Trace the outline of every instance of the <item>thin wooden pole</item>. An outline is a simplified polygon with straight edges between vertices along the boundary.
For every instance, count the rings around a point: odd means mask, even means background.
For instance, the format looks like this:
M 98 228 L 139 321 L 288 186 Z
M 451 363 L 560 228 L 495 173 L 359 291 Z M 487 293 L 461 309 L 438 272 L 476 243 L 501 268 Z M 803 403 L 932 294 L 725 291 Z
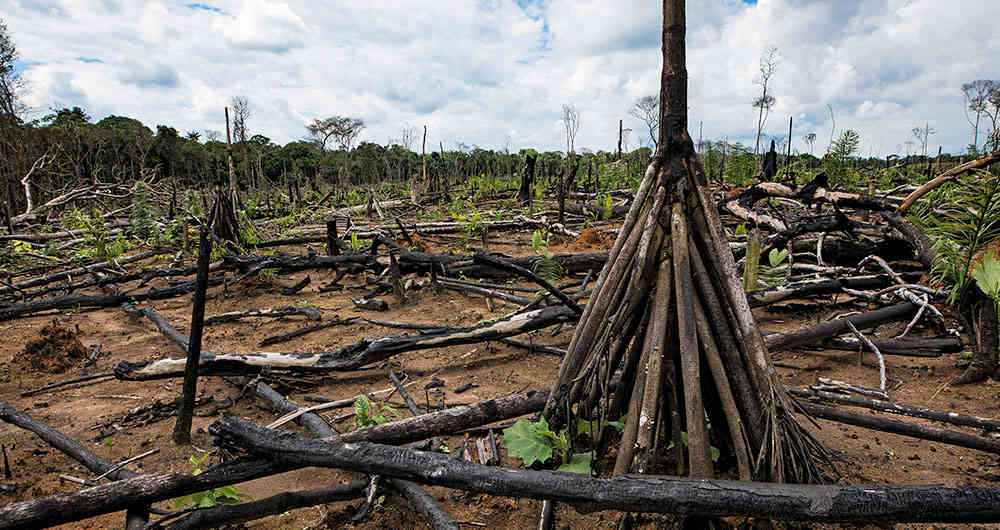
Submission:
M 200 360 L 209 264 L 212 245 L 208 227 L 201 225 L 198 263 L 198 271 L 192 311 L 192 317 L 190 335 L 188 343 L 183 388 L 182 399 L 173 433 L 173 439 L 176 444 L 189 444 L 191 440 L 191 426 L 197 387 L 198 368 Z

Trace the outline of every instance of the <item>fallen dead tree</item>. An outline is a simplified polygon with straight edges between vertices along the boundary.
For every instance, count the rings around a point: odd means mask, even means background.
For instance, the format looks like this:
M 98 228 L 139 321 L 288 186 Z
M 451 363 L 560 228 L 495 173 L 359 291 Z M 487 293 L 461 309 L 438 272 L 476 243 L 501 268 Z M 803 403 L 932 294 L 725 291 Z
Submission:
M 829 406 L 800 401 L 798 404 L 805 413 L 813 417 L 885 432 L 962 447 L 974 449 L 995 454 L 1000 454 L 1000 440 L 949 430 L 868 414 L 859 413 Z
M 82 276 L 94 272 L 103 271 L 109 267 L 131 263 L 152 257 L 173 252 L 169 249 L 159 249 L 116 259 L 115 262 L 105 261 L 50 274 L 12 284 L 0 286 L 0 295 L 6 295 L 35 287 L 69 279 L 75 276 Z
M 761 200 L 770 197 L 777 197 L 793 199 L 807 203 L 825 203 L 840 207 L 880 211 L 896 210 L 903 202 L 903 198 L 844 192 L 829 189 L 826 176 L 822 174 L 811 182 L 795 187 L 775 182 L 761 182 L 750 187 L 738 195 L 727 199 L 723 204 L 733 201 L 737 201 L 745 207 L 749 207 Z
M 136 477 L 137 473 L 123 467 L 116 469 L 116 465 L 97 456 L 78 442 L 25 413 L 14 408 L 7 403 L 0 401 L 0 420 L 29 431 L 37 435 L 42 440 L 80 463 L 95 475 L 105 475 L 112 480 L 120 480 Z M 149 517 L 147 505 L 143 503 L 132 503 L 122 507 L 127 508 L 126 525 L 126 530 L 137 530 L 143 528 Z M 0 514 L 0 526 L 2 528 L 4 517 Z
M 826 338 L 835 336 L 849 331 L 848 320 L 859 329 L 868 329 L 889 322 L 906 319 L 916 313 L 918 307 L 908 301 L 869 312 L 860 313 L 787 332 L 766 334 L 764 340 L 769 350 L 775 351 L 803 345 Z
M 564 306 L 553 306 L 515 315 L 503 320 L 457 331 L 435 331 L 414 335 L 394 335 L 378 338 L 364 338 L 355 343 L 329 352 L 311 353 L 258 353 L 215 355 L 202 351 L 199 375 L 252 375 L 267 367 L 272 370 L 317 371 L 341 371 L 354 370 L 373 363 L 382 361 L 396 354 L 408 351 L 488 341 L 509 337 L 560 323 L 575 320 L 575 313 Z M 116 378 L 127 380 L 143 380 L 182 376 L 186 359 L 178 358 L 133 363 L 123 362 L 115 367 Z
M 799 389 L 787 387 L 788 392 L 796 397 L 831 402 L 839 404 L 862 407 L 877 411 L 931 420 L 990 431 L 1000 431 L 1000 419 L 988 418 L 947 411 L 938 410 L 893 402 L 875 398 L 856 396 L 810 388 Z
M 828 522 L 983 522 L 1000 521 L 1000 490 L 992 488 L 942 488 L 938 486 L 838 486 L 800 485 L 628 475 L 605 480 L 571 473 L 493 468 L 437 454 L 411 451 L 397 447 L 368 443 L 332 443 L 309 439 L 286 432 L 264 429 L 236 418 L 225 417 L 212 424 L 210 430 L 220 444 L 236 446 L 293 466 L 306 465 L 337 468 L 396 477 L 416 482 L 502 496 L 553 500 L 571 504 L 584 511 L 611 509 L 632 512 L 649 512 L 709 516 L 746 516 L 777 520 Z
M 0 321 L 8 320 L 17 317 L 40 312 L 58 309 L 105 307 L 120 305 L 127 302 L 137 302 L 170 298 L 191 292 L 195 286 L 195 281 L 190 281 L 172 287 L 152 289 L 142 292 L 133 292 L 117 295 L 100 295 L 78 294 L 60 296 L 20 303 L 7 304 L 0 306 Z M 222 275 L 207 278 L 210 286 L 219 285 L 228 278 Z

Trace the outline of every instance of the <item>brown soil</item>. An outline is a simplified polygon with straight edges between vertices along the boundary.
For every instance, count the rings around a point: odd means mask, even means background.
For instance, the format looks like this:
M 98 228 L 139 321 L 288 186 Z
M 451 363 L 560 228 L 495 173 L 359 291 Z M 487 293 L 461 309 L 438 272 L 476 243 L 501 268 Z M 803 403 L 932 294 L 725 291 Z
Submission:
M 100 439 L 95 426 L 124 417 L 130 410 L 157 400 L 170 401 L 180 394 L 180 379 L 129 383 L 105 379 L 26 398 L 18 396 L 24 390 L 80 375 L 86 351 L 81 344 L 101 344 L 104 349 L 91 373 L 109 370 L 118 362 L 182 356 L 182 350 L 162 336 L 150 322 L 125 315 L 118 307 L 56 315 L 74 354 L 51 355 L 65 360 L 64 373 L 56 376 L 25 361 L 24 352 L 51 325 L 52 314 L 31 316 L 0 323 L 5 340 L 0 345 L 0 399 L 64 432 L 106 460 L 119 461 L 157 447 L 160 452 L 128 467 L 137 471 L 192 471 L 186 458 L 212 448 L 206 429 L 215 417 L 195 416 L 192 446 L 175 446 L 171 441 L 172 419 L 120 430 Z M 997 486 L 1000 481 L 1000 461 L 996 455 L 818 420 L 809 430 L 836 454 L 841 484 L 940 484 L 944 486 Z M 559 358 L 489 343 L 410 352 L 393 357 L 391 364 L 419 404 L 476 402 L 524 389 L 550 387 L 558 372 Z M 1000 416 L 1000 384 L 993 381 L 956 389 L 945 384 L 964 369 L 959 355 L 928 359 L 887 356 L 888 375 L 903 382 L 891 395 L 900 402 L 993 417 Z M 0 496 L 1 504 L 78 488 L 57 478 L 60 473 L 92 478 L 86 470 L 30 433 L 6 424 L 0 424 L 0 441 L 6 446 L 18 491 Z M 246 282 L 210 291 L 206 314 L 309 302 L 322 309 L 326 319 L 359 315 L 347 297 L 359 291 L 320 293 L 317 289 L 333 277 L 333 272 L 311 271 L 313 283 L 291 298 L 265 284 Z M 427 528 L 424 522 L 406 501 L 389 492 L 368 521 L 356 525 L 350 522 L 352 501 L 298 510 L 253 523 L 254 528 Z M 516 306 L 497 301 L 491 313 L 481 297 L 446 290 L 437 295 L 430 289 L 412 293 L 405 305 L 386 294 L 391 309 L 376 319 L 468 325 L 509 313 Z M 429 486 L 430 492 L 456 520 L 483 523 L 490 528 L 534 528 L 541 503 L 533 500 L 500 498 Z M 868 385 L 877 385 L 878 373 L 870 354 L 859 364 L 857 353 L 799 350 L 772 352 L 784 367 L 777 370 L 787 384 L 803 386 L 822 376 Z M 390 388 L 384 364 L 366 370 L 330 375 L 311 388 L 296 378 L 281 378 L 279 392 L 302 404 L 306 395 L 339 399 Z M 261 339 L 310 324 L 295 318 L 253 319 L 207 327 L 203 347 L 214 352 L 253 352 Z M 306 469 L 241 484 L 238 489 L 259 499 L 284 491 L 327 487 L 360 479 L 360 474 L 331 470 Z M 205 378 L 198 384 L 201 397 L 213 396 L 214 402 L 200 410 L 210 413 L 214 405 L 233 400 L 235 404 L 219 413 L 238 415 L 263 426 L 277 416 L 252 397 L 239 398 L 242 388 L 234 378 Z M 756 312 L 762 329 L 780 331 L 813 324 L 832 314 L 855 310 L 833 296 L 819 304 L 811 302 Z M 401 332 L 358 320 L 348 325 L 328 328 L 270 348 L 274 351 L 322 351 L 355 342 L 360 335 L 371 337 Z M 582 515 L 567 506 L 557 506 L 558 528 L 614 529 L 619 517 L 611 511 Z M 184 333 L 190 316 L 190 297 L 148 303 Z M 68 528 L 121 528 L 124 515 L 120 512 L 64 526 Z M 565 347 L 575 328 L 567 324 L 553 337 L 550 329 L 533 333 L 533 341 Z M 351 423 L 350 408 L 322 413 L 339 430 Z M 643 518 L 640 528 L 670 528 L 669 518 Z M 513 255 L 526 253 L 530 247 L 491 245 L 491 250 Z M 443 440 L 454 453 L 466 437 L 454 435 Z M 434 377 L 446 384 L 424 395 L 423 386 Z M 425 243 L 436 252 L 448 246 L 428 236 Z M 901 324 L 876 330 L 881 337 L 899 332 Z M 283 283 L 293 283 L 306 276 L 305 272 L 278 278 Z M 942 525 L 897 525 L 901 528 L 946 528 Z M 348 286 L 364 282 L 360 275 L 342 280 Z M 504 456 L 502 465 L 516 469 L 520 463 Z M 405 411 L 398 397 L 390 396 L 389 405 Z M 468 383 L 479 385 L 461 394 L 455 390 Z M 140 266 L 165 266 L 165 259 Z M 214 454 L 204 466 L 219 463 Z M 172 503 L 160 503 L 160 508 L 173 509 Z
M 89 352 L 78 339 L 79 330 L 78 325 L 75 330 L 69 326 L 60 323 L 58 319 L 53 319 L 50 323 L 41 329 L 38 334 L 38 338 L 27 343 L 21 356 L 15 359 L 11 369 L 22 369 L 29 367 L 34 370 L 50 374 L 60 374 L 75 366 L 79 366 L 88 356 Z

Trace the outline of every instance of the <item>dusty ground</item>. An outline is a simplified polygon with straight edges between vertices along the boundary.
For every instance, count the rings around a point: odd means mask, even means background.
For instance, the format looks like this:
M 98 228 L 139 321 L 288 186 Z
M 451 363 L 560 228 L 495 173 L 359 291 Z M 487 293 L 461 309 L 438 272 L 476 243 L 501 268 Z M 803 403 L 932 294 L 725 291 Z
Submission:
M 123 417 L 129 410 L 157 400 L 167 401 L 179 396 L 180 381 L 120 382 L 109 379 L 25 398 L 18 397 L 23 390 L 80 375 L 81 360 L 60 375 L 28 368 L 25 344 L 40 337 L 41 329 L 55 320 L 74 332 L 86 351 L 100 343 L 104 349 L 89 373 L 109 370 L 118 362 L 181 356 L 179 348 L 161 335 L 150 322 L 125 315 L 119 308 L 49 313 L 0 323 L 0 401 L 6 401 L 78 440 L 106 460 L 119 461 L 157 447 L 160 452 L 132 466 L 136 470 L 191 471 L 187 458 L 212 448 L 205 430 L 214 417 L 195 417 L 193 446 L 177 447 L 170 440 L 173 419 L 125 429 L 102 438 L 94 426 Z M 974 485 L 993 486 L 1000 480 L 1000 464 L 994 455 L 821 421 L 818 429 L 810 426 L 817 438 L 838 455 L 842 483 Z M 548 387 L 554 381 L 560 359 L 496 344 L 477 344 L 399 354 L 391 360 L 395 372 L 408 375 L 407 386 L 417 401 L 474 402 L 525 389 Z M 954 389 L 944 384 L 960 372 L 961 358 L 949 355 L 932 360 L 887 356 L 889 375 L 904 382 L 892 396 L 901 402 L 994 417 L 1000 416 L 1000 386 L 995 381 Z M 7 448 L 18 491 L 0 497 L 0 504 L 75 489 L 77 485 L 60 482 L 58 475 L 90 476 L 81 466 L 27 432 L 0 423 L 0 440 Z M 324 319 L 359 315 L 346 297 L 353 291 L 318 293 L 318 287 L 333 277 L 331 273 L 311 271 L 313 283 L 295 296 L 282 296 L 276 288 L 254 281 L 211 290 L 206 314 L 309 302 L 323 309 Z M 498 301 L 491 313 L 481 297 L 449 291 L 437 296 L 428 291 L 418 293 L 404 306 L 388 295 L 391 311 L 366 316 L 388 320 L 468 325 L 507 313 L 515 307 Z M 302 509 L 250 524 L 256 528 L 424 528 L 423 522 L 406 502 L 390 495 L 366 524 L 351 525 L 349 503 Z M 491 528 L 534 528 L 540 502 L 471 494 L 435 487 L 429 490 L 457 520 L 484 523 Z M 775 359 L 795 368 L 778 368 L 787 384 L 808 385 L 819 375 L 877 387 L 878 374 L 869 357 L 861 367 L 856 352 L 774 352 Z M 207 328 L 203 348 L 215 352 L 254 352 L 260 339 L 305 325 L 301 318 L 251 319 Z M 300 404 L 307 395 L 338 399 L 390 388 L 384 366 L 328 377 L 318 387 L 302 391 L 281 391 Z M 318 488 L 360 479 L 357 474 L 309 468 L 240 485 L 239 490 L 260 499 L 281 491 Z M 325 351 L 356 341 L 359 335 L 378 336 L 402 332 L 359 321 L 351 325 L 329 328 L 268 349 L 275 351 Z M 783 330 L 811 324 L 832 313 L 848 310 L 834 307 L 831 303 L 805 310 L 798 306 L 757 312 L 762 329 Z M 619 517 L 610 511 L 582 516 L 568 507 L 559 507 L 558 528 L 614 528 Z M 202 410 L 210 411 L 236 398 L 241 388 L 221 378 L 205 378 L 198 389 L 214 400 Z M 148 303 L 184 333 L 190 316 L 190 298 L 182 298 Z M 265 425 L 276 416 L 256 400 L 246 398 L 221 411 Z M 611 243 L 606 238 L 592 237 L 551 247 L 552 251 L 593 251 Z M 122 512 L 65 526 L 69 528 L 121 528 Z M 534 341 L 558 345 L 567 345 L 574 327 L 566 326 L 553 338 L 547 330 L 534 333 Z M 324 413 L 339 429 L 345 429 L 350 420 L 349 409 Z M 530 253 L 530 246 L 491 246 L 492 250 L 515 254 Z M 424 396 L 423 385 L 436 376 L 446 385 Z M 454 241 L 425 238 L 435 252 Z M 667 521 L 652 517 L 642 527 L 668 527 Z M 306 273 L 279 277 L 280 282 L 291 285 Z M 460 446 L 464 437 L 450 437 L 445 440 L 451 449 Z M 462 394 L 454 391 L 469 382 L 479 385 Z M 344 285 L 361 283 L 360 277 L 347 277 Z M 397 396 L 389 401 L 404 412 Z M 517 462 L 505 458 L 503 465 L 515 467 Z M 531 234 L 518 234 L 524 242 Z

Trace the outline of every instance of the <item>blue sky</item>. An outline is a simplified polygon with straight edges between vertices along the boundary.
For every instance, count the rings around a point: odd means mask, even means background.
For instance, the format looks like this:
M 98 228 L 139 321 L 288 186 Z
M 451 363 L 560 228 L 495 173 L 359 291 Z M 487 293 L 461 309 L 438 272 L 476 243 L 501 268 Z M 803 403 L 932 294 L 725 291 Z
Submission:
M 224 130 L 222 109 L 234 95 L 246 95 L 254 110 L 249 128 L 282 143 L 303 137 L 309 120 L 336 115 L 356 116 L 368 123 L 362 139 L 384 144 L 399 136 L 401 127 L 428 125 L 429 145 L 558 149 L 565 144 L 559 116 L 563 103 L 573 103 L 582 115 L 577 147 L 612 150 L 617 141 L 617 121 L 624 118 L 632 147 L 648 141 L 641 124 L 627 114 L 636 98 L 658 92 L 660 7 L 658 2 L 589 0 L 397 0 L 393 2 L 311 2 L 307 0 L 186 0 L 131 2 L 123 0 L 0 0 L 0 10 L 23 58 L 20 67 L 31 88 L 26 100 L 38 116 L 52 108 L 80 105 L 97 119 L 112 114 L 132 116 L 152 127 L 165 123 L 184 131 Z M 759 56 L 770 46 L 778 47 L 778 65 L 769 91 L 777 102 L 766 123 L 765 133 L 784 138 L 789 116 L 794 117 L 793 150 L 808 150 L 801 137 L 815 131 L 820 154 L 832 136 L 850 127 L 862 135 L 862 155 L 914 150 L 911 129 L 927 122 L 938 131 L 929 143 L 957 153 L 969 143 L 972 131 L 964 114 L 960 83 L 979 78 L 1000 78 L 994 51 L 1000 48 L 1000 33 L 968 20 L 1000 20 L 1000 2 L 957 0 L 944 9 L 934 0 L 859 0 L 838 2 L 798 0 L 708 0 L 687 5 L 691 135 L 753 142 Z

